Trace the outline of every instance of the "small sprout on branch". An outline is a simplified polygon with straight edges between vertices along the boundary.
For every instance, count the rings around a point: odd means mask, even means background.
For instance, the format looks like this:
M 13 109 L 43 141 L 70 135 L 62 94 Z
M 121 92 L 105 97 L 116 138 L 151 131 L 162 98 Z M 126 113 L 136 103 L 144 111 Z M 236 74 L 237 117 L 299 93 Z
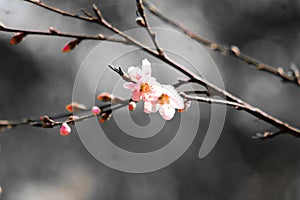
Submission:
M 240 49 L 236 46 L 232 45 L 234 46 L 230 46 L 232 47 L 230 48 L 233 54 L 238 55 L 236 56 L 240 56 L 241 54 L 241 53 Z
M 87 107 L 85 105 L 77 103 L 78 102 L 72 102 L 64 107 L 66 108 L 65 109 L 69 112 L 71 113 L 79 111 L 83 111 L 87 109 Z
M 1 22 L 0 23 L 0 30 L 6 30 L 6 29 L 5 25 Z
M 292 76 L 296 79 L 295 80 L 297 83 L 298 84 L 300 85 L 300 74 L 299 69 L 295 63 L 292 63 L 290 67 L 291 67 L 290 71 L 292 72 Z
M 102 113 L 100 116 L 99 122 L 102 123 L 106 122 L 107 121 L 111 118 L 112 114 L 112 111 L 109 111 Z
M 81 39 L 77 39 L 79 38 L 76 39 L 69 42 L 63 47 L 62 52 L 68 52 L 74 49 L 81 41 Z
M 134 82 L 129 76 L 129 75 L 125 73 L 121 67 L 118 67 L 111 64 L 108 64 L 109 67 L 114 71 L 119 74 L 122 78 L 124 80 L 127 82 Z
M 37 122 L 36 126 L 39 126 L 40 125 L 44 128 L 52 128 L 56 125 L 55 124 L 54 120 L 49 117 L 50 116 L 45 115 L 43 117 L 42 115 L 39 119 L 41 123 L 42 124 L 38 124 Z
M 61 125 L 60 130 L 60 135 L 65 136 L 69 135 L 71 133 L 71 129 L 69 125 L 65 122 Z
M 97 106 L 93 106 L 91 110 L 91 113 L 95 115 L 99 115 L 101 113 L 101 109 Z
M 283 75 L 285 73 L 283 68 L 282 67 L 278 67 L 277 72 L 281 75 Z
M 139 26 L 146 27 L 146 25 L 145 20 L 141 17 L 140 16 L 136 18 L 136 22 Z
M 52 25 L 49 29 L 50 33 L 54 34 L 58 34 L 59 33 L 58 30 L 56 30 Z
M 107 102 L 111 102 L 114 98 L 114 96 L 112 94 L 105 92 L 101 93 L 97 96 L 97 98 L 99 101 Z
M 284 133 L 281 131 L 275 132 L 271 132 L 267 131 L 263 133 L 257 133 L 251 137 L 254 139 L 259 139 L 263 140 L 264 139 L 271 138 L 279 134 Z
M 23 32 L 18 32 L 20 33 L 16 33 L 12 38 L 11 37 L 10 44 L 14 45 L 18 44 L 23 41 L 23 40 L 26 36 L 27 34 Z
M 81 117 L 74 115 L 70 115 L 72 116 L 69 116 L 68 120 L 70 125 L 73 125 L 76 119 L 77 120 Z

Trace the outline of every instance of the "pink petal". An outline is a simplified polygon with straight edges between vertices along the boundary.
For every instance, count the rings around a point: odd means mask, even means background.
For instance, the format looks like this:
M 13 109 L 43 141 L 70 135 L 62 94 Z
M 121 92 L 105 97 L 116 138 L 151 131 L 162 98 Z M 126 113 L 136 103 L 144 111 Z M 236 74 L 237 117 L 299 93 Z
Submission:
M 132 100 L 136 101 L 140 101 L 141 99 L 141 94 L 139 89 L 135 89 L 132 94 Z
M 123 84 L 123 87 L 127 89 L 131 89 L 131 90 L 135 88 L 136 86 L 136 84 L 131 82 L 127 82 Z
M 162 105 L 159 110 L 160 115 L 166 120 L 169 120 L 173 118 L 175 113 L 175 109 L 169 105 L 167 104 L 163 105 Z

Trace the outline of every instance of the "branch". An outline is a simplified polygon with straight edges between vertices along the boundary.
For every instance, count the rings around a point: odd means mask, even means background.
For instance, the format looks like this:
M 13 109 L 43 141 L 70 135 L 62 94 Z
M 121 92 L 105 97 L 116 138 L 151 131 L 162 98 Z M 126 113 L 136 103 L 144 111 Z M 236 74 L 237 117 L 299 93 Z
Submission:
M 225 55 L 229 55 L 234 57 L 242 61 L 247 64 L 254 66 L 259 70 L 267 72 L 281 78 L 282 80 L 293 83 L 296 85 L 300 86 L 300 77 L 292 74 L 292 75 L 287 72 L 286 72 L 281 68 L 276 68 L 266 64 L 245 54 L 244 54 L 240 51 L 238 47 L 234 46 L 233 46 L 229 48 L 226 47 L 216 43 L 198 35 L 190 30 L 180 23 L 169 18 L 156 7 L 151 3 L 147 0 L 143 0 L 143 2 L 145 6 L 152 14 L 156 16 L 163 21 L 175 27 L 194 40 L 206 46 L 215 51 L 220 52 Z
M 164 53 L 162 49 L 160 48 L 156 39 L 156 34 L 153 32 L 148 24 L 147 17 L 146 19 L 146 14 L 144 8 L 143 1 L 141 0 L 136 0 L 137 8 L 138 9 L 137 11 L 141 17 L 142 22 L 138 23 L 140 24 L 144 27 L 145 27 L 152 41 L 155 46 L 158 53 L 162 56 L 164 56 Z M 139 18 L 136 19 L 139 20 Z
M 0 120 L 0 132 L 20 126 L 27 125 L 35 127 L 44 128 L 54 128 L 54 127 L 62 125 L 63 123 L 72 124 L 91 118 L 95 116 L 96 115 L 92 113 L 79 116 L 75 115 L 72 113 L 63 113 L 65 114 L 61 114 L 52 116 L 47 116 L 47 115 L 36 118 L 26 118 L 18 120 Z M 101 111 L 98 115 L 100 116 L 104 114 L 106 114 L 110 115 L 112 111 L 114 111 L 124 107 L 128 105 L 130 99 L 124 100 L 120 98 L 115 97 L 110 103 L 99 107 Z M 87 109 L 85 110 L 81 110 L 81 112 L 86 112 L 91 109 Z M 62 119 L 68 117 L 67 121 Z
M 235 102 L 224 100 L 216 99 L 205 97 L 189 95 L 186 93 L 190 93 L 185 91 L 180 93 L 183 98 L 187 100 L 201 102 L 212 104 L 218 104 L 232 106 L 236 108 L 236 109 L 240 109 L 244 107 L 243 105 Z
M 287 133 L 292 135 L 296 137 L 300 137 L 300 130 L 280 120 L 249 104 L 241 100 L 237 97 L 206 80 L 196 74 L 185 67 L 186 66 L 181 65 L 170 58 L 166 55 L 161 56 L 159 53 L 153 50 L 149 47 L 141 43 L 123 32 L 109 23 L 102 15 L 100 11 L 97 7 L 93 7 L 97 14 L 98 18 L 93 18 L 83 17 L 60 10 L 31 0 L 25 0 L 38 5 L 45 8 L 64 15 L 82 20 L 91 22 L 96 23 L 107 28 L 115 33 L 119 35 L 129 42 L 129 44 L 141 48 L 145 52 L 159 59 L 172 67 L 188 77 L 194 83 L 207 87 L 209 91 L 215 92 L 221 96 L 225 96 L 228 101 L 237 103 L 241 108 L 250 114 L 272 125 L 277 128 L 283 133 Z M 203 40 L 204 43 L 211 44 L 216 44 L 209 41 Z M 215 45 L 218 49 L 222 50 L 224 48 L 221 46 Z M 197 37 L 191 34 L 193 37 Z M 238 55 L 236 52 L 234 55 Z M 153 11 L 153 7 L 151 7 Z
M 29 30 L 19 29 L 9 28 L 5 26 L 1 25 L 0 30 L 1 31 L 5 32 L 22 33 L 26 35 L 40 35 L 57 37 L 76 38 L 82 40 L 104 40 L 112 42 L 122 43 L 125 44 L 129 44 L 126 40 L 122 39 L 110 38 L 102 34 L 94 35 L 82 35 L 78 34 L 68 33 L 61 32 L 54 28 L 55 27 L 51 27 L 50 26 L 49 31 Z

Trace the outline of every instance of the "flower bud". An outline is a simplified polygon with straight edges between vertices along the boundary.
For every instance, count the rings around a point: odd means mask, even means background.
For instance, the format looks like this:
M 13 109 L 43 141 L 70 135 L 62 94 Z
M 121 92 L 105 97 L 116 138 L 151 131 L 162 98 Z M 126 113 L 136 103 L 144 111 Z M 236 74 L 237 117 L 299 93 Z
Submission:
M 71 113 L 82 110 L 86 110 L 86 106 L 82 104 L 80 104 L 76 102 L 71 102 L 71 103 L 65 106 L 65 109 Z
M 92 114 L 97 115 L 99 115 L 101 113 L 101 109 L 97 106 L 93 106 L 91 110 Z
M 109 102 L 114 98 L 112 94 L 104 92 L 104 93 L 99 94 L 97 97 L 98 100 L 100 101 L 104 101 L 108 102 L 109 100 Z
M 77 39 L 73 40 L 68 43 L 63 47 L 62 52 L 68 52 L 72 50 L 78 45 L 81 40 L 80 39 Z
M 12 38 L 10 41 L 10 44 L 15 45 L 20 43 L 21 42 L 22 42 L 26 35 L 24 32 L 18 32 L 20 33 L 16 33 Z
M 101 123 L 103 123 L 109 120 L 110 119 L 112 114 L 111 115 L 111 111 L 110 113 L 105 112 L 101 114 L 99 121 Z
M 146 26 L 145 20 L 141 17 L 137 17 L 136 19 L 136 23 L 141 26 L 143 27 L 147 27 Z
M 63 123 L 60 129 L 60 135 L 65 136 L 69 135 L 71 133 L 71 129 L 69 125 L 67 123 Z
M 136 102 L 132 101 L 130 103 L 129 101 L 128 107 L 129 111 L 134 111 L 135 110 L 137 105 Z

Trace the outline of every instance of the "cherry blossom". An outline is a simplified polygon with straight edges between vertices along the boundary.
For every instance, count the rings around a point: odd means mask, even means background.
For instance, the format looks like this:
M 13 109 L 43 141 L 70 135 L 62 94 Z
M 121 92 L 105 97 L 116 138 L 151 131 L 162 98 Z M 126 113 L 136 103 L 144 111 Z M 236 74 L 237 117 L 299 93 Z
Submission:
M 159 111 L 160 114 L 165 120 L 169 120 L 173 118 L 175 114 L 175 109 L 184 109 L 185 106 L 182 98 L 178 93 L 173 86 L 167 85 L 161 85 L 161 96 L 155 101 L 145 101 L 144 104 L 144 112 L 146 113 L 150 113 Z
M 132 90 L 132 100 L 137 101 L 143 100 L 146 101 L 153 101 L 157 99 L 161 94 L 160 84 L 156 82 L 155 78 L 151 76 L 151 63 L 146 59 L 145 58 L 142 62 L 142 68 L 134 67 L 133 66 L 128 69 L 128 73 L 130 78 L 131 78 L 132 82 L 128 82 L 123 85 L 126 89 L 128 89 Z

